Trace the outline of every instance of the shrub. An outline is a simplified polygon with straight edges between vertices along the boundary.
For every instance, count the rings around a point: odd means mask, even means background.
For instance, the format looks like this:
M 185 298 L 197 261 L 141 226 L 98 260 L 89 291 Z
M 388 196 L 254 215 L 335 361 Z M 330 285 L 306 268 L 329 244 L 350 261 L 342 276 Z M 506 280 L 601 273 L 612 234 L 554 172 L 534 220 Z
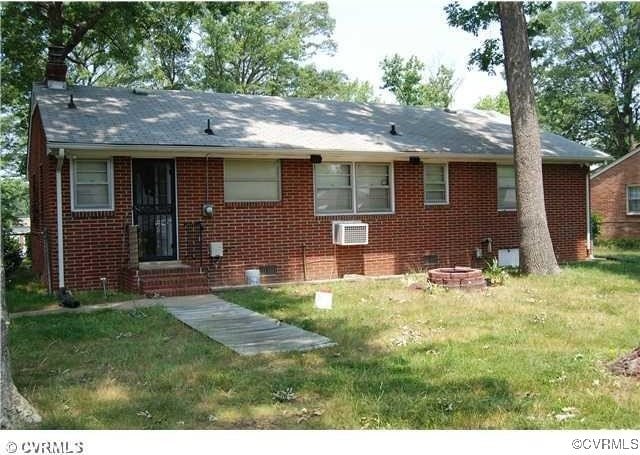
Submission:
M 601 240 L 598 242 L 598 246 L 614 249 L 627 250 L 640 250 L 640 238 L 619 238 L 617 239 L 611 239 Z
M 23 258 L 20 246 L 16 238 L 11 236 L 7 230 L 3 228 L 2 231 L 2 243 L 3 265 L 4 265 L 7 278 L 10 278 L 18 268 L 22 262 Z
M 591 234 L 594 245 L 597 243 L 601 233 L 601 227 L 603 219 L 602 215 L 598 213 L 592 213 L 590 221 L 591 230 Z

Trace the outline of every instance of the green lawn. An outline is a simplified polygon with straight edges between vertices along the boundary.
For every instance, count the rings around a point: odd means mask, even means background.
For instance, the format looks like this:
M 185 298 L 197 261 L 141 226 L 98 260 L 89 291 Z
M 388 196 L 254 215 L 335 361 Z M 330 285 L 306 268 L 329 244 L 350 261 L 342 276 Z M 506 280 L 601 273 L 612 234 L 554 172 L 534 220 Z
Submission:
M 566 266 L 560 276 L 511 278 L 506 285 L 479 293 L 447 292 L 438 288 L 432 293 L 407 290 L 410 279 L 333 283 L 334 310 L 313 310 L 312 303 L 316 286 L 308 285 L 224 292 L 223 298 L 332 338 L 339 346 L 319 351 L 243 358 L 179 323 L 158 307 L 124 313 L 113 311 L 16 319 L 12 324 L 11 340 L 14 377 L 18 386 L 44 414 L 43 428 L 534 428 L 640 428 L 640 380 L 609 375 L 605 365 L 640 344 L 640 252 L 602 251 L 620 261 L 604 260 Z M 289 390 L 291 401 L 276 401 L 273 394 Z
M 6 301 L 8 309 L 10 313 L 16 312 L 54 308 L 58 306 L 58 300 L 56 295 L 48 294 L 45 286 L 39 282 L 29 268 L 29 264 L 25 262 L 8 280 Z M 81 305 L 89 305 L 103 303 L 115 302 L 140 298 L 138 295 L 109 291 L 105 297 L 103 290 L 98 291 L 86 291 L 75 293 L 74 296 Z

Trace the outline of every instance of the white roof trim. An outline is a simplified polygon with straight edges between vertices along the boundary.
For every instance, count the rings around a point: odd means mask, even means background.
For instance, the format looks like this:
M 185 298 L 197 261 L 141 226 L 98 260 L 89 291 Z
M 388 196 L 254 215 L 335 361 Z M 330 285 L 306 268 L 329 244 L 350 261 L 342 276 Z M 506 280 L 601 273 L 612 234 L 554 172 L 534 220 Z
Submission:
M 633 151 L 626 154 L 614 161 L 605 166 L 599 168 L 594 171 L 590 178 L 593 179 L 606 172 L 610 169 L 616 166 L 624 161 L 640 152 L 640 146 Z
M 232 156 L 238 158 L 274 158 L 309 159 L 310 155 L 319 154 L 326 160 L 333 159 L 342 160 L 365 159 L 388 162 L 393 161 L 408 161 L 410 157 L 417 156 L 426 162 L 434 161 L 487 162 L 504 162 L 513 163 L 513 156 L 509 154 L 476 154 L 449 152 L 401 151 L 314 150 L 306 149 L 252 148 L 185 146 L 88 144 L 59 143 L 48 142 L 48 149 L 62 148 L 69 152 L 74 151 L 87 157 L 94 156 L 169 157 L 227 157 Z M 542 156 L 543 162 L 552 163 L 564 163 L 585 164 L 598 160 L 593 157 Z

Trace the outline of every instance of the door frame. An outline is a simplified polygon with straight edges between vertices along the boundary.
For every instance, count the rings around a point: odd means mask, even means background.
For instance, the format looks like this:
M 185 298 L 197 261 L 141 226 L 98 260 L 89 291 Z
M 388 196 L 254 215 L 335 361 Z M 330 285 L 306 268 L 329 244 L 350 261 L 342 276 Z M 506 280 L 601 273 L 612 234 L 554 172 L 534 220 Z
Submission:
M 173 225 L 174 247 L 174 255 L 170 258 L 152 258 L 143 260 L 139 257 L 140 263 L 167 262 L 174 262 L 179 261 L 180 256 L 179 243 L 179 231 L 178 208 L 178 190 L 177 167 L 177 162 L 176 158 L 141 158 L 131 157 L 130 162 L 131 188 L 131 223 L 136 226 L 135 201 L 135 184 L 134 161 L 142 162 L 161 161 L 171 162 L 173 169 L 173 191 L 172 198 L 174 227 Z

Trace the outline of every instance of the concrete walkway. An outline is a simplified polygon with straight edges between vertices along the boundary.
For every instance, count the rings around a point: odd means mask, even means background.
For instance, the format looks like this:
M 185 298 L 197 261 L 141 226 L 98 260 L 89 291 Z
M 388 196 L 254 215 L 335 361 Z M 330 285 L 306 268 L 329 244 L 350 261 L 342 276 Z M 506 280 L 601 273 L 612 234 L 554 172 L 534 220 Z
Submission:
M 267 353 L 295 351 L 304 351 L 334 346 L 334 342 L 323 336 L 275 320 L 240 306 L 225 301 L 214 295 L 199 296 L 161 299 L 161 302 L 171 314 L 187 325 L 235 351 L 241 355 L 253 355 Z

